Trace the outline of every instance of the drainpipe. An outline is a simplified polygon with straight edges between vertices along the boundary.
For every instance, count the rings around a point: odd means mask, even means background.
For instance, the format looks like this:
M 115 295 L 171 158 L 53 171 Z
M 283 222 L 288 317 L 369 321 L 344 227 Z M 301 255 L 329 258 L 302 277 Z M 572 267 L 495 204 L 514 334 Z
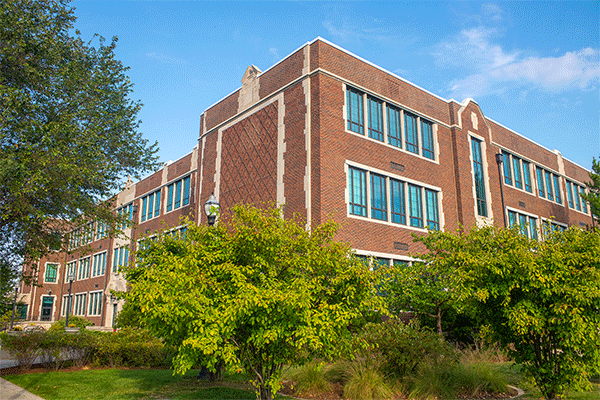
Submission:
M 503 163 L 504 159 L 503 155 L 501 152 L 496 154 L 496 160 L 498 167 L 499 179 L 501 195 L 502 205 L 502 213 L 503 217 L 504 227 L 508 227 L 507 226 L 505 207 L 505 202 L 503 188 L 502 173 L 502 169 L 501 167 Z

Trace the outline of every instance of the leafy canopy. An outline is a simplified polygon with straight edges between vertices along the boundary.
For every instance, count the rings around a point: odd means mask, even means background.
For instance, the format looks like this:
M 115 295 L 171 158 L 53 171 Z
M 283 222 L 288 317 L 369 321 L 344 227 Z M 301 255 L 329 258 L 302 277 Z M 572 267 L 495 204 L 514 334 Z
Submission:
M 564 232 L 552 232 L 541 242 L 527 238 L 515 229 L 510 230 L 494 227 L 475 228 L 470 231 L 448 232 L 434 232 L 420 239 L 431 253 L 421 255 L 427 262 L 437 264 L 440 269 L 454 272 L 451 278 L 456 303 L 465 305 L 486 326 L 491 337 L 510 351 L 515 359 L 534 380 L 547 400 L 557 398 L 570 388 L 589 385 L 588 377 L 600 371 L 600 232 L 572 228 Z
M 279 386 L 282 365 L 302 363 L 312 352 L 324 357 L 330 357 L 345 351 L 352 328 L 366 322 L 364 317 L 381 307 L 373 287 L 375 276 L 365 265 L 352 256 L 350 248 L 332 240 L 336 229 L 334 223 L 326 223 L 308 232 L 299 220 L 283 220 L 281 209 L 259 209 L 248 206 L 235 206 L 230 218 L 212 228 L 190 224 L 184 238 L 165 235 L 137 255 L 142 260 L 126 273 L 132 289 L 126 294 L 127 300 L 140 307 L 144 324 L 155 334 L 179 349 L 175 364 L 177 372 L 183 373 L 199 361 L 214 369 L 223 361 L 232 371 L 242 367 L 253 375 L 260 399 L 270 399 Z
M 595 217 L 598 224 L 600 224 L 600 162 L 593 158 L 592 170 L 589 174 L 591 181 L 586 183 L 589 191 L 587 194 L 583 194 L 582 197 L 589 202 L 592 213 Z
M 25 261 L 24 257 L 35 260 L 51 250 L 62 247 L 62 234 L 85 216 L 90 219 L 115 222 L 110 203 L 101 203 L 118 189 L 121 181 L 127 174 L 137 176 L 157 166 L 156 145 L 149 145 L 140 132 L 137 116 L 141 104 L 130 99 L 132 84 L 126 74 L 127 69 L 115 57 L 116 37 L 107 45 L 103 38 L 98 38 L 95 45 L 84 42 L 77 31 L 72 34 L 76 17 L 66 0 L 14 0 L 0 2 L 0 183 L 0 267 L 8 270 Z

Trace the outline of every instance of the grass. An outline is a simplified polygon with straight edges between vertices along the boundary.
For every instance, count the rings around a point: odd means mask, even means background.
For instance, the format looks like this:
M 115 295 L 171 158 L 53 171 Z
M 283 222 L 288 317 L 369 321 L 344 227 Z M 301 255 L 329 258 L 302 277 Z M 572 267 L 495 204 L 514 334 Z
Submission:
M 223 399 L 256 400 L 256 395 L 248 384 L 240 382 L 248 381 L 237 376 L 226 377 L 224 382 L 214 384 L 203 380 L 197 381 L 195 377 L 198 371 L 189 371 L 185 376 L 173 375 L 172 370 L 152 369 L 91 369 L 86 370 L 63 372 L 45 372 L 16 375 L 8 375 L 3 378 L 47 400 L 78 399 L 102 400 L 106 399 L 119 400 L 144 399 L 170 400 L 189 399 L 212 400 Z

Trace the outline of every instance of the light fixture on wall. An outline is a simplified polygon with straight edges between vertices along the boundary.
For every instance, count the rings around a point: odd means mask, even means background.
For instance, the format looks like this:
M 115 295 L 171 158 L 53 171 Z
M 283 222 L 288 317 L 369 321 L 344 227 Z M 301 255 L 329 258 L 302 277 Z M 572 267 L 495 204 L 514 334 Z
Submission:
M 208 219 L 208 225 L 211 226 L 215 224 L 216 220 L 217 217 L 219 213 L 220 205 L 213 194 L 211 194 L 211 195 L 207 201 L 204 205 L 204 209 Z

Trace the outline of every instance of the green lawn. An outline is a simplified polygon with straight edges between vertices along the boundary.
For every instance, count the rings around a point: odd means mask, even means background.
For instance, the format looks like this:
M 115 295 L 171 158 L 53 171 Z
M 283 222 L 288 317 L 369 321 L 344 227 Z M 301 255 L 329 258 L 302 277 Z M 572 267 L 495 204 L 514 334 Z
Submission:
M 226 381 L 219 385 L 214 385 L 204 380 L 197 381 L 195 377 L 198 371 L 189 371 L 185 376 L 173 375 L 172 370 L 114 369 L 99 369 L 64 372 L 45 372 L 3 376 L 7 380 L 16 384 L 47 400 L 82 399 L 100 400 L 109 399 L 117 400 L 148 399 L 174 400 L 179 399 L 201 399 L 205 400 L 226 399 L 255 400 L 256 396 L 249 385 L 244 383 L 245 379 L 236 376 L 228 377 Z
M 195 376 L 198 371 L 189 371 L 185 376 L 173 375 L 171 370 L 131 369 L 91 369 L 87 370 L 60 372 L 45 372 L 16 375 L 9 375 L 2 377 L 48 400 L 79 399 L 102 400 L 106 399 L 117 400 L 147 399 L 152 400 L 176 400 L 180 399 L 223 400 L 231 399 L 244 400 L 255 400 L 256 396 L 247 382 L 247 377 L 242 375 L 227 376 L 224 381 L 218 384 L 213 384 L 205 380 L 196 380 Z M 506 376 L 509 383 L 525 390 L 526 394 L 520 400 L 542 399 L 538 390 L 523 380 L 519 368 L 509 363 L 495 364 L 497 372 Z M 594 390 L 589 392 L 568 393 L 567 400 L 600 400 L 600 384 L 594 382 Z M 279 400 L 287 397 L 278 396 Z

